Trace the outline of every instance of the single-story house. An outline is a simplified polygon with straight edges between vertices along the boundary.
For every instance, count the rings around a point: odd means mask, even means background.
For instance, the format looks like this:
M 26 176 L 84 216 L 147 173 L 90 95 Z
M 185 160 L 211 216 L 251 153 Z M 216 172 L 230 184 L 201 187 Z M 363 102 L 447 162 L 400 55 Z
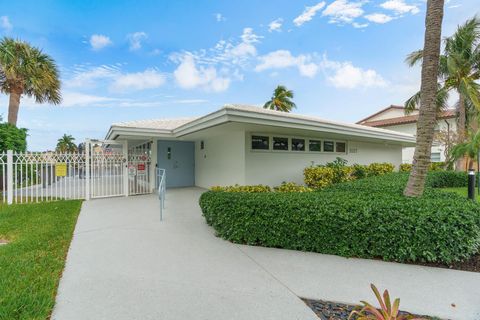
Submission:
M 107 140 L 128 141 L 128 146 L 141 145 L 150 153 L 152 167 L 165 168 L 167 173 L 167 187 L 197 186 L 207 188 L 217 185 L 252 185 L 257 184 L 278 185 L 285 181 L 290 182 L 303 183 L 303 169 L 308 166 L 322 164 L 332 161 L 337 157 L 345 158 L 351 164 L 368 164 L 374 162 L 389 162 L 399 166 L 402 162 L 402 148 L 415 145 L 415 138 L 409 134 L 355 124 L 330 121 L 315 117 L 262 109 L 254 106 L 238 105 L 225 105 L 223 108 L 201 117 L 184 119 L 162 119 L 126 122 L 113 124 L 106 135 Z

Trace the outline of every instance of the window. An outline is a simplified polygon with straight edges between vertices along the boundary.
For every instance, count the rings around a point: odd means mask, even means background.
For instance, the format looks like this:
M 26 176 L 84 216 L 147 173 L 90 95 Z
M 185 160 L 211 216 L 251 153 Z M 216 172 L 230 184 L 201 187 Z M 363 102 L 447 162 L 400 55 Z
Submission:
M 323 144 L 323 151 L 326 152 L 334 152 L 334 142 L 332 141 L 324 141 Z
M 320 152 L 321 150 L 321 141 L 319 140 L 309 140 L 309 151 Z
M 305 151 L 305 139 L 300 139 L 292 138 L 292 151 Z
M 441 156 L 440 152 L 432 152 L 431 155 L 431 162 L 441 162 Z
M 204 147 L 204 143 L 203 139 L 200 143 L 200 149 L 203 150 L 204 150 L 205 146 Z
M 346 151 L 346 143 L 344 142 L 336 142 L 336 152 L 343 153 L 347 152 Z
M 273 137 L 273 150 L 288 150 L 288 138 L 278 137 Z
M 269 137 L 267 136 L 252 136 L 251 141 L 251 148 L 254 150 L 269 150 Z

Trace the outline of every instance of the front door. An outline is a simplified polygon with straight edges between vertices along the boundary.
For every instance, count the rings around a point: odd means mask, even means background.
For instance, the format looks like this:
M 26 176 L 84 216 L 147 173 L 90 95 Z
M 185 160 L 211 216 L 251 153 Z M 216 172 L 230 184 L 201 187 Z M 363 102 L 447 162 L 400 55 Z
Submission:
M 176 141 L 158 141 L 157 156 L 157 164 L 158 168 L 166 169 L 166 187 L 185 187 L 194 186 L 195 182 L 195 175 L 194 168 L 195 164 L 194 155 L 194 142 Z

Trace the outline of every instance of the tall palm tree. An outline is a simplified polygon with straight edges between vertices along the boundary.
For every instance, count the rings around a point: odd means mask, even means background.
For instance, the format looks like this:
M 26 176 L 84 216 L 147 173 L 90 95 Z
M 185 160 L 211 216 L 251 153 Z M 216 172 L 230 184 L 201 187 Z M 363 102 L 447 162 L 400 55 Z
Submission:
M 58 138 L 56 150 L 59 152 L 75 152 L 77 151 L 77 147 L 75 143 L 74 144 L 75 138 L 71 135 L 64 134 L 59 140 Z
M 480 148 L 480 130 L 474 133 L 472 132 L 469 139 L 462 143 L 458 144 L 452 148 L 452 155 L 454 159 L 462 159 L 468 156 L 469 164 L 469 169 L 473 169 L 475 160 L 478 160 L 478 155 Z
M 46 102 L 58 105 L 61 101 L 59 73 L 55 63 L 51 57 L 43 53 L 40 49 L 33 47 L 25 42 L 5 37 L 0 42 L 0 91 L 10 96 L 9 101 L 8 122 L 16 126 L 21 96 L 23 95 L 34 98 L 37 103 L 42 103 Z
M 287 112 L 291 112 L 296 107 L 295 103 L 291 100 L 294 96 L 293 91 L 289 90 L 283 85 L 278 85 L 275 89 L 272 98 L 264 104 L 263 108 L 268 109 L 279 111 Z
M 444 0 L 428 0 L 425 24 L 425 32 L 421 81 L 420 106 L 417 130 L 417 143 L 414 154 L 413 165 L 407 185 L 404 191 L 404 196 L 417 197 L 423 194 L 428 167 L 430 163 L 431 150 L 434 134 L 434 128 L 436 123 L 437 107 L 438 75 L 442 25 L 444 5 Z
M 441 81 L 444 82 L 444 91 L 454 90 L 458 92 L 459 98 L 457 105 L 458 127 L 457 131 L 459 144 L 464 141 L 466 130 L 468 126 L 469 120 L 473 120 L 480 109 L 480 86 L 476 81 L 480 79 L 480 18 L 475 16 L 459 26 L 454 34 L 444 40 L 444 52 L 439 59 L 439 76 Z M 411 66 L 421 62 L 423 58 L 423 50 L 418 50 L 408 55 L 406 61 Z M 475 120 L 471 122 L 476 126 Z

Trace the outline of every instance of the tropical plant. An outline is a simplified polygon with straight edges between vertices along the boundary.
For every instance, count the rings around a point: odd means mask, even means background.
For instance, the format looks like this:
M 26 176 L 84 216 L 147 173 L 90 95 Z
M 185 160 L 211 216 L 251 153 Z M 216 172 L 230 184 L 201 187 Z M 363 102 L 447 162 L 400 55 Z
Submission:
M 18 128 L 8 123 L 0 123 L 0 153 L 8 150 L 12 150 L 16 152 L 25 152 L 27 147 L 27 140 L 26 142 L 27 134 L 27 129 L 23 128 Z
M 291 112 L 296 106 L 294 102 L 290 99 L 293 99 L 294 95 L 293 91 L 289 90 L 283 85 L 278 85 L 275 89 L 272 98 L 264 104 L 263 108 L 268 109 L 279 111 L 287 112 Z
M 380 306 L 380 309 L 365 301 L 361 301 L 363 306 L 359 309 L 352 311 L 348 319 L 352 319 L 355 317 L 359 320 L 412 320 L 416 319 L 418 320 L 422 319 L 413 316 L 409 314 L 400 314 L 399 306 L 400 304 L 400 299 L 398 298 L 394 300 L 392 305 L 391 300 L 388 290 L 385 290 L 382 297 L 379 292 L 375 285 L 371 284 L 371 288 L 375 295 Z
M 425 24 L 425 31 L 424 48 L 422 54 L 422 73 L 421 78 L 420 109 L 417 127 L 417 142 L 414 154 L 413 167 L 406 187 L 404 191 L 404 196 L 416 197 L 421 196 L 424 190 L 427 171 L 429 166 L 434 133 L 434 129 L 436 122 L 437 109 L 438 75 L 442 24 L 444 5 L 444 0 L 428 0 Z
M 5 37 L 0 42 L 0 91 L 10 96 L 9 98 L 8 123 L 16 126 L 21 96 L 33 97 L 37 103 L 42 103 L 47 102 L 53 104 L 59 104 L 61 100 L 59 75 L 57 67 L 52 58 L 37 48 L 32 46 L 26 42 Z
M 75 143 L 74 144 L 75 139 L 74 137 L 70 135 L 65 134 L 58 140 L 57 144 L 56 149 L 59 152 L 75 152 L 77 151 L 77 147 Z
M 451 152 L 454 160 L 463 159 L 464 157 L 468 157 L 468 161 L 469 165 L 468 167 L 471 171 L 474 167 L 475 160 L 478 160 L 478 154 L 480 150 L 480 129 L 475 133 L 471 133 L 469 138 L 467 141 L 458 144 L 453 147 Z

